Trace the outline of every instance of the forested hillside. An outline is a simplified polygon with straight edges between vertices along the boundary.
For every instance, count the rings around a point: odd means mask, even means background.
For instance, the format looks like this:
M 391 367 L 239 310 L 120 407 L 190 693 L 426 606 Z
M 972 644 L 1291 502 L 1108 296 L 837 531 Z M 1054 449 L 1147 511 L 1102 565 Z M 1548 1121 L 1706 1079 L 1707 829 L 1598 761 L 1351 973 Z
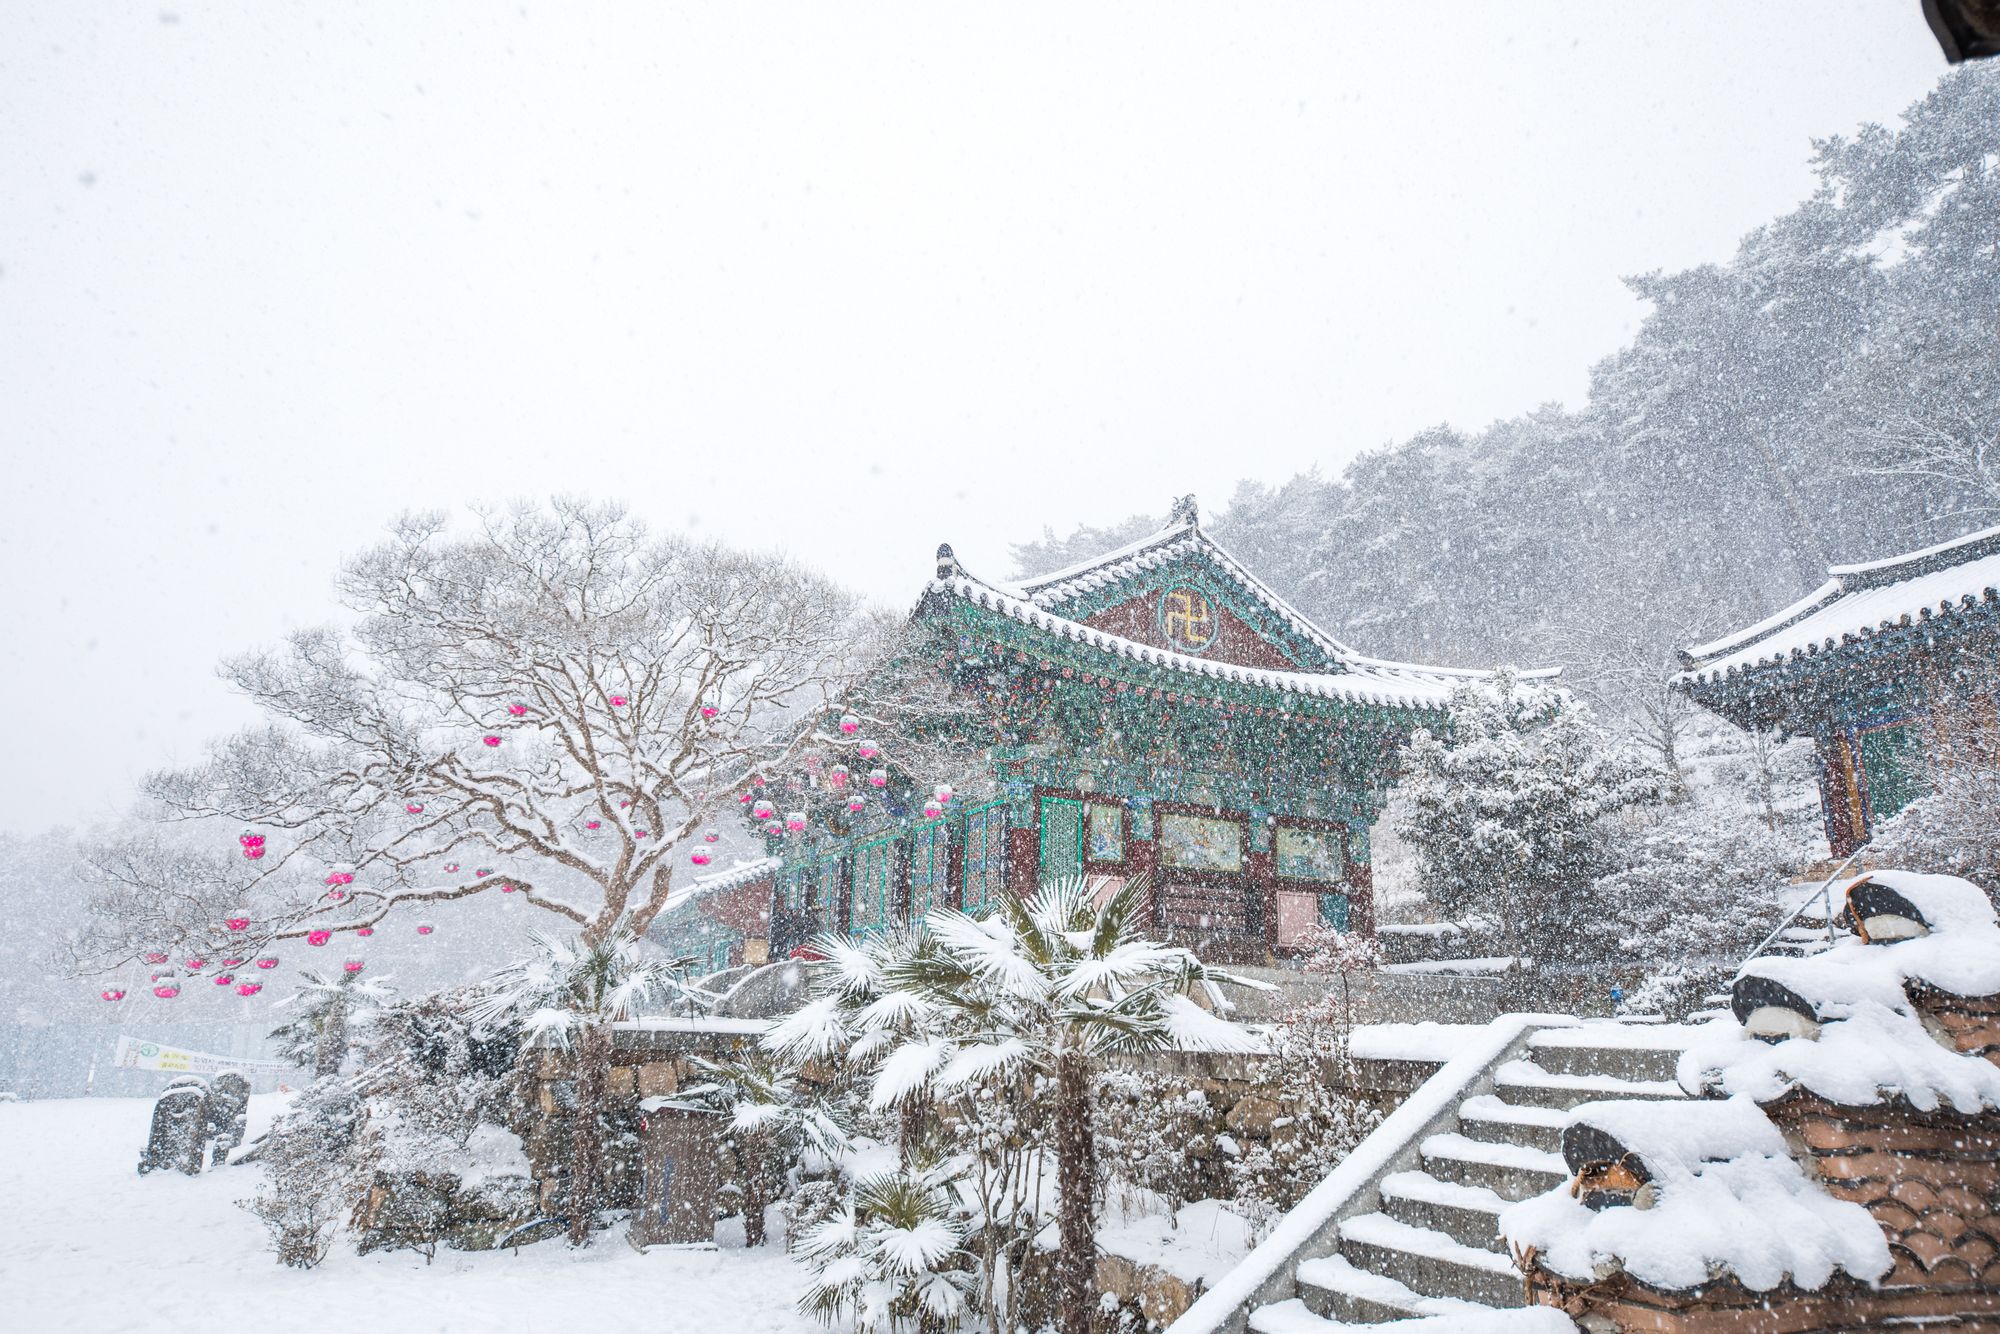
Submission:
M 1628 279 L 1650 310 L 1633 342 L 1593 368 L 1588 402 L 1573 412 L 1553 405 L 1472 431 L 1441 425 L 1356 459 L 1337 478 L 1310 472 L 1274 486 L 1248 480 L 1211 526 L 1221 539 L 1331 630 L 1367 652 L 1457 664 L 1566 662 L 1573 683 L 1630 705 L 1637 683 L 1663 678 L 1676 647 L 1766 614 L 1819 582 L 1827 563 L 1889 554 L 2000 521 L 2000 69 L 1961 67 L 1905 114 L 1904 123 L 1810 146 L 1820 185 L 1798 208 L 1749 234 L 1729 263 Z M 1061 565 L 1155 526 L 1158 515 L 1016 547 L 1022 574 Z

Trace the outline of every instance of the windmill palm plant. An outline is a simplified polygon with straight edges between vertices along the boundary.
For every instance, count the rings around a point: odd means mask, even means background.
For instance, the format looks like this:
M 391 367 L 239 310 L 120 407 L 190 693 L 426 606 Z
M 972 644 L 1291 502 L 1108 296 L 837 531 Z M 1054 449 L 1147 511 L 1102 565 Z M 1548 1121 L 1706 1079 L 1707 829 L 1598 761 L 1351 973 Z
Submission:
M 638 1017 L 641 1007 L 656 998 L 694 993 L 685 979 L 690 960 L 661 958 L 650 951 L 636 931 L 630 914 L 622 914 L 601 934 L 585 931 L 567 939 L 540 933 L 533 938 L 533 953 L 496 973 L 485 985 L 485 994 L 468 1008 L 467 1015 L 481 1029 L 518 1026 L 523 1047 L 559 1050 L 574 1055 L 576 1101 L 570 1170 L 569 1233 L 573 1245 L 585 1245 L 604 1196 L 603 1134 L 614 1024 Z
M 743 1211 L 746 1246 L 760 1246 L 765 1240 L 763 1213 L 785 1171 L 807 1150 L 837 1162 L 849 1145 L 846 1117 L 822 1087 L 804 1082 L 798 1071 L 760 1049 L 752 1048 L 724 1061 L 690 1058 L 705 1078 L 701 1084 L 680 1090 L 680 1099 L 708 1106 L 730 1115 L 729 1145 L 743 1193 Z
M 271 1032 L 281 1056 L 321 1077 L 339 1074 L 351 1045 L 352 1032 L 372 1011 L 388 1002 L 395 994 L 388 977 L 364 980 L 357 971 L 330 976 L 307 968 L 300 973 L 304 984 L 275 1007 L 286 1012 L 285 1022 Z
M 829 960 L 815 981 L 816 999 L 774 1027 L 765 1040 L 770 1049 L 798 1061 L 843 1056 L 870 1080 L 870 1103 L 879 1108 L 919 1106 L 978 1087 L 1029 1081 L 1054 1095 L 1047 1100 L 1048 1141 L 1055 1161 L 1060 1242 L 1055 1271 L 1059 1325 L 1064 1334 L 1085 1334 L 1092 1306 L 1096 1189 L 1091 1093 L 1094 1068 L 1106 1055 L 1171 1048 L 1254 1052 L 1262 1045 L 1253 1035 L 1199 1003 L 1197 995 L 1217 1000 L 1219 982 L 1263 989 L 1265 984 L 1210 969 L 1189 949 L 1143 939 L 1136 920 L 1148 888 L 1140 876 L 1107 893 L 1107 882 L 1076 877 L 1045 883 L 1031 900 L 1008 899 L 980 919 L 955 911 L 934 912 L 915 931 L 858 945 L 826 938 L 815 945 Z
M 966 1225 L 955 1201 L 951 1169 L 935 1161 L 897 1171 L 874 1174 L 858 1182 L 848 1205 L 797 1239 L 796 1251 L 815 1271 L 815 1281 L 798 1303 L 802 1309 L 830 1324 L 844 1316 L 852 1318 L 855 1328 L 873 1334 L 901 1329 L 946 1330 L 961 1323 L 973 1277 L 962 1248 Z

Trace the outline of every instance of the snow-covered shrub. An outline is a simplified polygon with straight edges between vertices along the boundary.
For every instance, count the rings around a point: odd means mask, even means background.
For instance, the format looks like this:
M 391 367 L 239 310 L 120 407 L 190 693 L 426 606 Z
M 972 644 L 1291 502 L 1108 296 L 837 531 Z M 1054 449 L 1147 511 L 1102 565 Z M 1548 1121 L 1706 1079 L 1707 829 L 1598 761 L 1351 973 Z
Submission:
M 370 1164 L 361 1131 L 366 1117 L 365 1104 L 350 1082 L 336 1077 L 317 1080 L 278 1118 L 257 1151 L 265 1178 L 259 1194 L 241 1203 L 263 1222 L 279 1262 L 290 1267 L 312 1268 L 322 1261 L 332 1245 L 341 1225 L 366 1190 Z
M 956 1205 L 952 1171 L 936 1163 L 867 1177 L 855 1184 L 852 1194 L 830 1217 L 793 1238 L 792 1252 L 813 1270 L 814 1280 L 799 1306 L 829 1325 L 849 1319 L 856 1331 L 885 1334 L 895 1331 L 943 1331 L 956 1327 L 968 1310 L 968 1299 L 976 1284 L 972 1257 L 960 1247 L 966 1232 L 966 1214 Z
M 2000 813 L 2000 767 L 1985 759 L 1933 766 L 1926 791 L 1876 830 L 1870 851 L 1879 860 L 1898 867 L 1928 873 L 1957 875 L 1980 884 L 1990 893 L 2000 892 Z
M 1403 751 L 1405 806 L 1399 832 L 1416 851 L 1419 887 L 1443 913 L 1454 918 L 1481 911 L 1496 919 L 1500 950 L 1533 961 L 1574 958 L 1585 942 L 1593 913 L 1588 890 L 1595 879 L 1612 869 L 1610 817 L 1661 795 L 1663 782 L 1632 746 L 1617 741 L 1595 723 L 1584 705 L 1550 688 L 1503 671 L 1455 690 L 1446 734 L 1418 731 Z
M 1096 1080 L 1097 1147 L 1104 1188 L 1109 1191 L 1124 1187 L 1157 1195 L 1171 1214 L 1197 1196 L 1202 1158 L 1210 1157 L 1221 1120 L 1203 1090 L 1189 1086 L 1184 1078 L 1150 1070 L 1106 1069 Z
M 1336 994 L 1287 1011 L 1273 1035 L 1274 1099 L 1287 1114 L 1273 1123 L 1269 1144 L 1256 1145 L 1230 1160 L 1228 1169 L 1235 1196 L 1235 1210 L 1265 1229 L 1295 1204 L 1350 1153 L 1382 1119 L 1381 1109 L 1355 1092 L 1345 1075 L 1352 1015 Z

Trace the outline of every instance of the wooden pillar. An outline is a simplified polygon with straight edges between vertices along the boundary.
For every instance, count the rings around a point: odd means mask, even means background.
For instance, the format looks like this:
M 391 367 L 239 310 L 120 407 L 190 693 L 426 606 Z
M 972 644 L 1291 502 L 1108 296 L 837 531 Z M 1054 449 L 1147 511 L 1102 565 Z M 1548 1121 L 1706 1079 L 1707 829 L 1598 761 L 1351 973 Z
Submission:
M 1350 933 L 1373 937 L 1376 930 L 1373 893 L 1372 862 L 1366 860 L 1349 864 L 1349 888 L 1348 928 Z
M 890 844 L 891 916 L 893 924 L 906 924 L 911 920 L 913 891 L 911 873 L 914 845 L 914 831 L 905 828 L 903 836 Z
M 851 854 L 840 857 L 836 879 L 836 900 L 830 905 L 833 930 L 844 937 L 851 933 L 852 921 L 852 903 L 855 857 Z
M 1009 828 L 1007 832 L 1006 883 L 1009 892 L 1020 898 L 1030 898 L 1036 891 L 1039 875 L 1039 830 L 1031 826 L 1024 828 Z
M 1836 731 L 1819 747 L 1821 763 L 1820 783 L 1826 834 L 1833 856 L 1844 858 L 1859 847 L 1866 835 L 1859 775 L 1855 752 L 1846 734 Z
M 1278 943 L 1279 916 L 1277 898 L 1278 890 L 1274 852 L 1245 852 L 1244 857 L 1246 908 L 1251 928 L 1260 932 L 1266 950 L 1275 955 Z
M 941 905 L 963 910 L 964 903 L 965 864 L 970 822 L 961 815 L 947 824 L 947 853 L 946 878 L 943 895 L 938 896 Z
M 1132 877 L 1147 875 L 1154 877 L 1149 879 L 1145 903 L 1140 911 L 1139 921 L 1156 931 L 1160 928 L 1159 913 L 1160 894 L 1157 879 L 1157 844 L 1149 837 L 1143 841 L 1128 839 L 1125 849 L 1126 874 Z

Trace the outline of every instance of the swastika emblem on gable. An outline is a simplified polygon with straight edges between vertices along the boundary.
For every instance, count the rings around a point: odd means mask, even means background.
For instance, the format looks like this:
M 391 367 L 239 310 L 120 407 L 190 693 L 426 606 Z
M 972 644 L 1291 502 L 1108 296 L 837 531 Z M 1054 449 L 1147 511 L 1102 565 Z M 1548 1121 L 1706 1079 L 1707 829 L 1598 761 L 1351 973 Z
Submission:
M 1180 585 L 1165 590 L 1160 603 L 1160 628 L 1169 644 L 1180 651 L 1199 654 L 1207 650 L 1215 641 L 1218 625 L 1214 608 L 1206 595 L 1190 586 Z

